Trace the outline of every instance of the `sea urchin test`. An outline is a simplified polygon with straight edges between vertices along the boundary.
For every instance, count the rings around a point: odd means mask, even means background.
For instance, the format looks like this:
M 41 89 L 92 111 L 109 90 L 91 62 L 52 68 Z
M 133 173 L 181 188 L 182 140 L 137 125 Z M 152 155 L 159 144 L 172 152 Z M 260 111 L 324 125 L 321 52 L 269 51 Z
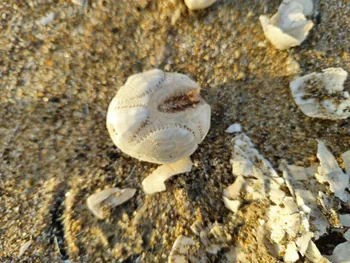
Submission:
M 191 170 L 192 163 L 189 157 L 194 152 L 205 137 L 210 127 L 210 119 L 211 111 L 210 107 L 200 96 L 200 88 L 198 84 L 185 75 L 177 73 L 166 73 L 158 69 L 154 69 L 149 71 L 133 75 L 128 78 L 125 85 L 121 87 L 109 105 L 107 116 L 107 128 L 114 143 L 120 150 L 129 155 L 140 160 L 159 164 L 163 164 L 144 180 L 143 187 L 146 193 L 152 193 L 165 190 L 164 181 L 173 175 Z

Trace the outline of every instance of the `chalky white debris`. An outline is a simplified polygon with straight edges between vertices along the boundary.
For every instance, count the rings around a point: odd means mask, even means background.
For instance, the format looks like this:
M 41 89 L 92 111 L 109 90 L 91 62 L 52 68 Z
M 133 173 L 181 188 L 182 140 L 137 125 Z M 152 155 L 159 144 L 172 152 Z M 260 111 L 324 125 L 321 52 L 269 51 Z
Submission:
M 346 242 L 340 244 L 336 246 L 333 252 L 332 256 L 327 257 L 333 262 L 336 263 L 349 263 L 350 261 L 350 241 L 346 241 Z
M 299 191 L 291 191 L 293 196 L 289 196 L 284 190 L 286 187 L 293 188 L 292 184 L 287 185 L 287 181 L 278 175 L 268 160 L 261 156 L 248 137 L 244 134 L 240 134 L 233 139 L 234 149 L 232 160 L 232 172 L 236 177 L 235 182 L 230 186 L 224 190 L 224 200 L 226 207 L 236 213 L 239 209 L 240 203 L 244 201 L 264 200 L 270 202 L 270 206 L 268 207 L 266 219 L 263 224 L 265 227 L 256 232 L 266 231 L 260 236 L 266 236 L 276 249 L 276 254 L 283 256 L 285 262 L 296 262 L 299 258 L 299 254 L 304 255 L 313 262 L 328 262 L 319 253 L 317 247 L 310 245 L 312 239 L 314 235 L 310 230 L 309 219 L 311 211 L 304 199 L 298 202 L 298 198 L 302 195 Z M 307 175 L 311 171 L 305 171 L 305 175 L 299 177 L 304 180 Z M 314 206 L 317 206 L 313 197 Z M 286 170 L 283 174 L 287 174 Z
M 90 210 L 94 215 L 100 219 L 103 219 L 105 216 L 103 210 L 104 207 L 107 206 L 111 208 L 115 207 L 124 203 L 133 197 L 136 191 L 136 189 L 130 188 L 123 189 L 115 188 L 109 188 L 103 190 L 88 197 L 87 201 L 87 205 Z
M 20 257 L 25 253 L 32 243 L 32 241 L 29 241 L 25 243 L 20 247 L 20 250 L 17 256 L 18 257 Z
M 329 186 L 329 190 L 334 193 L 334 195 L 340 199 L 344 202 L 348 202 L 348 197 L 346 194 L 345 189 L 348 188 L 349 190 L 349 175 L 344 173 L 338 164 L 335 158 L 329 150 L 325 147 L 324 142 L 318 141 L 318 149 L 317 156 L 320 161 L 320 165 L 318 168 L 318 173 L 315 174 L 316 179 L 321 183 L 327 183 Z
M 226 133 L 230 133 L 241 132 L 242 130 L 242 128 L 240 124 L 238 123 L 237 123 L 230 125 L 225 131 Z
M 340 68 L 330 68 L 323 70 L 323 73 L 312 73 L 296 79 L 290 83 L 290 88 L 295 102 L 300 108 L 303 113 L 308 116 L 311 117 L 336 120 L 339 119 L 344 119 L 350 117 L 350 96 L 348 92 L 344 90 L 344 84 L 348 74 L 347 72 Z
M 165 73 L 157 68 L 143 73 L 136 74 L 128 78 L 124 86 L 120 88 L 117 94 L 110 103 L 107 114 L 107 128 L 115 145 L 124 152 L 133 157 L 144 161 L 166 165 L 158 167 L 150 177 L 145 179 L 143 186 L 146 193 L 153 193 L 165 190 L 164 180 L 176 174 L 189 171 L 191 167 L 189 156 L 194 152 L 205 137 L 209 129 L 211 111 L 210 107 L 200 96 L 200 88 L 198 84 L 185 75 L 176 73 Z
M 303 5 L 295 1 L 283 1 L 279 7 L 277 13 L 270 18 L 262 14 L 259 19 L 262 25 L 264 33 L 267 39 L 278 49 L 282 50 L 287 49 L 291 47 L 300 45 L 305 39 L 313 26 L 313 22 L 306 19 Z
M 180 235 L 175 241 L 175 242 L 172 248 L 168 259 L 168 263 L 184 263 L 189 262 L 190 258 L 193 257 L 189 251 L 196 243 L 193 239 L 182 235 Z M 198 261 L 193 261 L 196 262 L 201 262 L 200 260 Z
M 178 174 L 183 173 L 190 172 L 192 168 L 192 162 L 190 158 L 184 158 L 174 163 L 166 164 L 163 165 L 158 168 L 150 175 L 145 178 L 142 183 L 143 189 L 145 193 L 150 194 L 166 190 L 165 181 L 172 176 Z
M 317 156 L 320 162 L 319 166 L 313 174 L 320 184 L 324 184 L 329 191 L 334 193 L 334 196 L 322 192 L 312 180 L 309 173 L 307 181 L 304 176 L 300 176 L 302 168 L 295 169 L 295 166 L 286 165 L 285 163 L 281 164 L 281 170 L 290 172 L 291 170 L 298 171 L 297 176 L 302 183 L 295 182 L 298 180 L 289 176 L 288 180 L 296 198 L 298 205 L 305 205 L 311 208 L 310 217 L 314 218 L 311 223 L 315 229 L 315 239 L 325 233 L 330 226 L 325 217 L 321 212 L 317 205 L 315 196 L 318 190 L 318 195 L 317 199 L 325 213 L 331 214 L 333 219 L 332 226 L 338 228 L 342 226 L 350 227 L 350 214 L 342 214 L 338 215 L 336 211 L 337 203 L 336 199 L 338 198 L 344 202 L 348 202 L 350 199 L 346 189 L 350 187 L 349 181 L 350 177 L 348 173 L 349 171 L 347 164 L 349 151 L 345 152 L 341 156 L 345 165 L 347 174 L 343 172 L 332 153 L 328 150 L 323 142 L 318 141 L 318 149 Z M 337 245 L 331 256 L 327 256 L 333 263 L 350 263 L 350 229 L 344 234 L 344 238 L 348 241 Z M 317 249 L 314 243 L 310 242 L 308 250 L 305 253 L 308 258 L 314 262 L 326 262 Z M 313 193 L 309 190 L 301 189 L 303 186 L 311 189 Z M 335 219 L 339 218 L 340 224 Z M 304 173 L 309 168 L 305 168 Z M 312 189 L 311 185 L 315 186 Z
M 218 0 L 185 0 L 185 3 L 187 7 L 191 10 L 195 10 L 204 9 L 210 6 L 216 2 Z
M 313 219 L 310 223 L 314 230 L 313 233 L 313 238 L 316 240 L 321 236 L 326 233 L 330 225 L 327 219 L 323 214 L 318 206 L 318 201 L 316 197 L 319 189 L 315 188 L 317 182 L 314 177 L 314 175 L 317 171 L 317 167 L 313 167 L 315 166 L 305 168 L 300 166 L 292 165 L 288 165 L 286 161 L 282 160 L 279 169 L 283 172 L 283 176 L 286 181 L 286 184 L 293 197 L 295 197 L 297 203 L 299 207 Z
M 53 21 L 55 17 L 55 13 L 51 12 L 49 13 L 44 17 L 39 20 L 38 23 L 39 24 L 46 26 L 47 25 Z
M 88 0 L 72 0 L 72 4 L 73 3 L 82 7 L 85 8 L 88 6 Z
M 311 15 L 313 12 L 313 0 L 284 0 L 285 4 L 287 2 L 294 2 L 292 1 L 299 3 L 301 6 L 302 4 L 303 9 L 303 13 L 307 16 Z
M 339 219 L 342 225 L 348 227 L 350 227 L 350 214 L 341 214 L 340 216 L 339 214 Z
M 350 175 L 350 150 L 346 152 L 341 155 L 341 157 L 343 161 L 345 168 L 346 173 L 349 175 Z

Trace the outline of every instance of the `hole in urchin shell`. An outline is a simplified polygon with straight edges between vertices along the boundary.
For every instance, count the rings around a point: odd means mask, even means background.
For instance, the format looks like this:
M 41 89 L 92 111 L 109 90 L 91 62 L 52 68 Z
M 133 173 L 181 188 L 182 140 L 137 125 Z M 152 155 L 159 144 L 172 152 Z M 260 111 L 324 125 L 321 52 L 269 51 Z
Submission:
M 158 106 L 158 110 L 161 112 L 173 113 L 176 112 L 183 111 L 189 108 L 194 108 L 195 106 L 201 102 L 201 98 L 199 95 L 199 91 L 195 90 L 182 95 L 170 97 L 170 98 L 166 100 Z

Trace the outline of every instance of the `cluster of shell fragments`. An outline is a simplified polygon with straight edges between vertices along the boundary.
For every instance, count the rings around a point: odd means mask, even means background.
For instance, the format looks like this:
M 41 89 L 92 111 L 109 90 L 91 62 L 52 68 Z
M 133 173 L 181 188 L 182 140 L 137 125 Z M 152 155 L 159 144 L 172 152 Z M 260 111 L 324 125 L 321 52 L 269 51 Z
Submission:
M 344 90 L 346 81 L 348 74 L 346 71 L 340 68 L 329 68 L 320 73 L 312 73 L 296 79 L 290 83 L 290 88 L 296 104 L 298 105 L 304 114 L 310 117 L 329 119 L 342 119 L 350 117 L 350 96 L 348 91 Z
M 291 47 L 300 45 L 305 39 L 313 26 L 313 21 L 307 20 L 306 15 L 310 15 L 312 13 L 313 5 L 311 0 L 284 0 L 279 7 L 277 13 L 270 18 L 264 15 L 260 15 L 260 21 L 262 25 L 264 33 L 267 39 L 278 49 L 282 50 L 287 49 Z
M 321 255 L 313 241 L 328 232 L 331 227 L 341 227 L 337 213 L 338 208 L 335 204 L 340 201 L 347 202 L 350 194 L 345 190 L 349 188 L 349 175 L 343 172 L 333 156 L 325 146 L 323 142 L 319 141 L 317 155 L 320 161 L 319 166 L 306 168 L 288 164 L 282 160 L 280 170 L 284 172 L 282 177 L 274 170 L 268 160 L 261 156 L 247 136 L 242 134 L 234 138 L 234 150 L 232 160 L 232 172 L 236 177 L 235 182 L 223 191 L 223 200 L 227 208 L 236 214 L 243 202 L 260 201 L 264 200 L 269 202 L 266 219 L 261 221 L 261 226 L 256 226 L 257 236 L 264 237 L 266 244 L 270 243 L 275 249 L 274 254 L 283 258 L 284 262 L 296 262 L 302 255 L 312 262 L 328 262 L 327 258 Z M 334 251 L 332 259 L 338 258 L 334 262 L 343 262 L 339 258 L 350 258 L 350 252 L 344 249 L 350 247 L 347 242 Z M 242 259 L 246 258 L 244 249 L 236 251 L 237 257 Z M 343 153 L 345 163 L 350 152 Z M 334 192 L 334 196 L 327 194 Z M 342 215 L 345 218 L 350 215 Z

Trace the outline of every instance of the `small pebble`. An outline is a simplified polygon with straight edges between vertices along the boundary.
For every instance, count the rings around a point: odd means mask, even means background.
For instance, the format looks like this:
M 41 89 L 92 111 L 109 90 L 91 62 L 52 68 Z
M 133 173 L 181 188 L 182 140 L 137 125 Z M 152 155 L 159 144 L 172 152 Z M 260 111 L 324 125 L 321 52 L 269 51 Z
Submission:
M 238 123 L 237 123 L 230 125 L 225 131 L 226 133 L 230 133 L 241 132 L 242 130 L 242 128 L 240 124 Z
M 26 251 L 30 246 L 32 243 L 32 241 L 29 241 L 27 242 L 21 246 L 20 250 L 18 254 L 18 257 L 21 257 Z

